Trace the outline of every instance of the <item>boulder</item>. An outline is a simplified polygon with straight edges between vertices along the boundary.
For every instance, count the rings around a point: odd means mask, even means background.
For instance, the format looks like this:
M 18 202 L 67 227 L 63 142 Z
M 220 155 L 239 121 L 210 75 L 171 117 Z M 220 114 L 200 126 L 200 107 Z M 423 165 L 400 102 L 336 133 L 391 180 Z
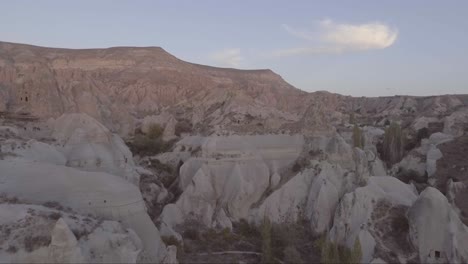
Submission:
M 80 240 L 80 245 L 90 261 L 94 263 L 136 263 L 140 256 L 139 255 L 143 248 L 142 242 L 138 236 L 133 230 L 124 228 L 120 223 L 113 221 L 103 221 L 101 225 L 96 228 L 91 234 L 89 234 L 86 240 Z
M 438 160 L 443 157 L 442 152 L 436 147 L 437 146 L 431 145 L 426 157 L 426 171 L 429 177 L 432 177 L 435 173 L 437 169 L 437 160 Z
M 468 108 L 465 107 L 452 113 L 451 115 L 445 117 L 444 120 L 444 127 L 443 132 L 447 134 L 449 134 L 456 137 L 463 135 L 465 131 L 465 126 L 468 122 Z
M 55 208 L 37 205 L 23 204 L 15 204 L 1 203 L 0 208 L 0 225 L 2 229 L 11 231 L 0 233 L 0 262 L 7 263 L 136 263 L 137 257 L 143 247 L 140 238 L 130 229 L 124 229 L 120 223 L 113 221 L 103 221 L 90 216 L 85 216 L 61 207 L 57 204 L 48 203 Z
M 410 209 L 408 213 L 410 228 L 409 232 L 412 243 L 419 253 L 419 261 L 422 263 L 441 263 L 445 262 L 454 263 L 466 263 L 468 259 L 468 229 L 460 220 L 457 214 L 443 194 L 435 188 L 428 187 L 421 193 L 419 197 Z
M 142 240 L 144 250 L 148 256 L 148 261 L 160 261 L 165 254 L 165 246 L 161 239 L 157 229 L 147 213 L 145 204 L 138 188 L 120 177 L 101 172 L 80 171 L 73 168 L 37 162 L 18 160 L 5 160 L 0 162 L 0 192 L 32 203 L 40 204 L 54 200 L 64 206 L 74 209 L 80 213 L 95 215 L 110 220 L 121 221 L 123 225 L 134 230 Z M 23 184 L 26 182 L 34 182 L 34 184 Z
M 452 135 L 439 132 L 431 134 L 428 140 L 429 140 L 429 144 L 432 144 L 436 146 L 443 143 L 448 142 L 454 139 L 454 136 Z
M 132 183 L 138 185 L 139 180 L 139 176 L 136 171 L 133 159 L 132 154 L 121 138 L 116 134 L 112 133 L 95 119 L 85 114 L 64 114 L 54 122 L 53 136 L 59 145 L 59 149 L 65 156 L 67 160 L 67 166 L 78 168 L 83 170 L 107 172 L 111 174 L 120 176 Z
M 169 264 L 178 264 L 177 257 L 177 248 L 175 245 L 171 245 L 169 246 L 168 247 L 167 253 L 166 255 L 162 262 L 162 263 Z
M 294 222 L 302 215 L 304 215 L 305 203 L 309 194 L 312 181 L 316 175 L 315 169 L 306 169 L 296 175 L 278 189 L 268 196 L 259 207 L 251 210 L 250 215 L 250 220 L 259 224 L 261 223 L 265 216 L 271 221 L 277 223 L 285 222 L 289 221 Z
M 84 258 L 82 254 L 81 250 L 78 245 L 76 238 L 64 220 L 60 218 L 55 225 L 51 235 L 51 242 L 49 246 L 49 259 L 51 263 L 79 263 L 84 262 Z

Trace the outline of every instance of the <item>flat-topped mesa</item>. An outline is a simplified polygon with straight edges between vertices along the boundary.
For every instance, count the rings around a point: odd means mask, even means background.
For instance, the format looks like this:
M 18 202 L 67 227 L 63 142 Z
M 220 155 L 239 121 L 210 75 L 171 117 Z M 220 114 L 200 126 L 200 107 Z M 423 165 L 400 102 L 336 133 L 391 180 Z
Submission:
M 422 113 L 435 116 L 448 114 L 456 108 L 468 106 L 468 96 L 452 96 L 418 97 L 399 96 L 384 98 L 357 98 L 324 92 L 307 93 L 292 86 L 271 70 L 242 70 L 227 68 L 219 68 L 186 62 L 177 58 L 159 47 L 116 47 L 104 49 L 73 49 L 47 48 L 14 43 L 0 42 L 0 112 L 28 113 L 41 118 L 55 118 L 64 113 L 85 113 L 96 119 L 111 130 L 125 136 L 132 134 L 144 117 L 169 112 L 178 120 L 188 120 L 197 132 L 206 135 L 226 131 L 232 131 L 240 134 L 259 133 L 276 133 L 280 130 L 306 134 L 321 130 L 330 131 L 334 125 L 340 124 L 349 119 L 349 114 L 353 112 L 366 118 L 373 117 L 380 120 L 382 116 L 418 115 Z
M 159 47 L 118 47 L 103 49 L 69 49 L 47 48 L 28 45 L 0 42 L 0 111 L 33 113 L 39 117 L 56 117 L 64 113 L 79 112 L 88 114 L 96 119 L 112 130 L 118 131 L 122 136 L 133 132 L 135 127 L 134 123 L 147 115 L 156 114 L 169 107 L 175 112 L 183 112 L 183 118 L 191 120 L 194 115 L 200 115 L 203 120 L 207 119 L 213 105 L 238 106 L 248 106 L 264 109 L 264 115 L 273 114 L 280 117 L 274 111 L 300 112 L 301 105 L 297 103 L 304 93 L 285 82 L 281 77 L 270 70 L 241 70 L 206 66 L 185 62 L 175 57 Z M 184 111 L 192 108 L 191 112 Z

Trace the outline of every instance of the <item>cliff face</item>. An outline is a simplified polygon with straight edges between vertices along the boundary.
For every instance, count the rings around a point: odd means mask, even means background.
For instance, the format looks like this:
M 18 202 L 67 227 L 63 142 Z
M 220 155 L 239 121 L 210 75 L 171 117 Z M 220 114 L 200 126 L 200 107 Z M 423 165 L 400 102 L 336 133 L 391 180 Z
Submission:
M 0 43 L 0 111 L 31 114 L 40 117 L 56 117 L 66 112 L 84 112 L 96 118 L 112 128 L 124 133 L 131 132 L 135 119 L 158 113 L 163 109 L 185 108 L 195 110 L 203 116 L 210 106 L 216 103 L 227 103 L 238 106 L 259 106 L 293 113 L 301 111 L 301 104 L 293 103 L 299 101 L 304 93 L 288 84 L 278 75 L 269 70 L 246 70 L 224 69 L 193 64 L 181 61 L 160 48 L 121 48 L 75 50 L 47 48 L 8 43 Z M 186 118 L 193 118 L 187 114 Z
M 307 93 L 293 87 L 271 70 L 243 70 L 218 68 L 194 64 L 180 60 L 158 47 L 120 47 L 104 49 L 85 49 L 79 50 L 37 47 L 28 45 L 0 42 L 0 112 L 29 114 L 41 118 L 57 117 L 64 113 L 79 112 L 87 113 L 111 129 L 125 136 L 131 134 L 145 116 L 168 112 L 178 120 L 187 119 L 200 131 L 207 133 L 227 131 L 242 132 L 276 132 L 280 129 L 305 133 L 318 130 L 329 130 L 333 125 L 341 123 L 353 112 L 364 117 L 392 116 L 397 117 L 403 114 L 416 115 L 443 115 L 468 104 L 467 96 L 417 97 L 355 98 L 324 92 Z

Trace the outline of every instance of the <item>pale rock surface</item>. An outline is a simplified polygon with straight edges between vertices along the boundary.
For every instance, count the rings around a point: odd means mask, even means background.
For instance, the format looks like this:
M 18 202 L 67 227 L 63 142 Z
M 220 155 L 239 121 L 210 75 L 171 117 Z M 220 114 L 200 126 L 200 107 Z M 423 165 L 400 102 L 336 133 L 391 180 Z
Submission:
M 346 143 L 346 142 L 339 134 L 335 133 L 329 140 L 324 150 L 325 153 L 327 153 L 329 162 L 339 164 L 342 168 L 347 170 L 351 170 L 355 169 L 354 156 L 354 150 L 352 146 Z
M 1 203 L 0 208 L 0 225 L 4 228 L 12 231 L 0 233 L 0 262 L 13 263 L 107 263 L 135 263 L 138 255 L 142 248 L 141 242 L 137 235 L 130 229 L 125 230 L 120 223 L 112 221 L 102 221 L 90 216 L 84 216 L 71 211 L 63 211 L 56 209 L 37 205 Z M 82 234 L 78 242 L 73 232 Z M 29 239 L 29 248 L 25 247 L 25 239 Z M 13 247 L 17 250 L 7 250 Z
M 453 206 L 455 206 L 455 199 L 458 193 L 463 192 L 468 186 L 468 181 L 465 181 L 455 182 L 451 179 L 450 178 L 447 182 L 447 195 L 446 193 L 447 198 L 452 205 Z
M 345 189 L 344 187 L 345 183 L 345 171 L 339 165 L 335 165 L 324 163 L 319 174 L 314 179 L 312 183 L 306 205 L 306 215 L 311 221 L 312 229 L 318 233 L 321 233 L 329 229 L 332 220 L 334 212 L 340 198 L 343 194 Z
M 189 214 L 194 216 L 206 226 L 217 226 L 231 228 L 231 221 L 248 217 L 251 206 L 261 198 L 263 194 L 270 185 L 277 185 L 281 179 L 278 172 L 290 166 L 300 155 L 304 141 L 303 137 L 298 135 L 291 136 L 287 135 L 235 136 L 191 137 L 184 138 L 176 144 L 190 151 L 199 148 L 202 156 L 192 158 L 186 161 L 180 169 L 179 187 L 184 191 L 174 206 L 169 204 L 164 208 L 161 218 L 170 228 L 180 223 L 180 218 L 186 218 Z M 179 217 L 180 213 L 185 217 Z
M 0 128 L 0 135 L 2 135 L 3 137 L 12 136 L 16 136 L 16 138 L 19 134 L 19 132 L 17 128 L 10 126 L 5 126 L 1 125 Z
M 426 170 L 429 177 L 432 177 L 435 173 L 437 169 L 437 160 L 438 160 L 443 157 L 442 153 L 436 146 L 432 145 L 431 146 L 427 154 L 426 161 Z
M 374 257 L 374 250 L 376 246 L 376 242 L 374 238 L 371 233 L 367 230 L 363 229 L 365 230 L 360 230 L 356 238 L 360 241 L 362 253 L 362 263 L 366 263 Z M 353 248 L 354 244 L 353 245 L 352 243 L 351 248 Z
M 468 259 L 468 229 L 460 220 L 457 214 L 448 201 L 446 197 L 435 188 L 427 187 L 421 194 L 408 213 L 410 228 L 410 235 L 411 241 L 418 251 L 421 263 L 439 263 L 443 262 L 456 263 L 466 263 Z M 440 258 L 436 259 L 435 251 L 440 252 Z
M 410 154 L 404 157 L 403 160 L 396 164 L 395 164 L 393 168 L 400 168 L 406 171 L 414 171 L 418 173 L 418 175 L 425 175 L 425 174 L 427 167 L 426 163 L 422 160 L 420 156 L 416 155 L 414 155 L 410 153 Z
M 161 220 L 162 224 L 169 224 L 172 226 L 170 227 L 180 224 L 182 224 L 184 220 L 184 216 L 180 208 L 175 204 L 168 204 L 163 208 L 163 212 L 161 214 Z
M 178 233 L 171 227 L 170 227 L 164 222 L 162 222 L 159 227 L 161 237 L 173 237 L 177 239 L 178 241 L 183 242 L 183 240 L 182 236 Z
M 438 132 L 430 135 L 429 140 L 429 144 L 432 144 L 436 146 L 443 143 L 448 142 L 454 139 L 454 136 L 452 135 L 439 132 Z
M 126 226 L 134 230 L 143 242 L 145 252 L 148 256 L 148 261 L 160 261 L 165 255 L 165 246 L 161 239 L 158 231 L 146 212 L 145 204 L 138 188 L 120 177 L 101 172 L 78 171 L 72 168 L 37 162 L 16 160 L 12 161 L 0 161 L 0 192 L 33 203 L 42 203 L 50 201 L 58 201 L 64 206 L 68 206 L 84 214 L 90 213 L 106 219 L 119 220 Z M 34 184 L 23 184 L 27 182 L 34 182 Z
M 249 210 L 252 204 L 256 202 L 267 188 L 269 184 L 269 171 L 267 166 L 260 160 L 247 160 L 240 163 L 235 163 L 227 161 L 213 161 L 207 165 L 202 166 L 196 173 L 191 182 L 186 188 L 176 203 L 177 206 L 184 215 L 193 214 L 197 217 L 207 226 L 212 226 L 214 222 L 229 224 L 224 220 L 217 219 L 217 215 L 222 216 L 222 214 L 218 214 L 221 209 L 225 209 L 231 219 L 238 220 L 242 218 L 247 218 Z
M 263 217 L 267 217 L 270 221 L 278 223 L 290 221 L 295 222 L 301 214 L 304 214 L 305 207 L 305 203 L 309 194 L 312 181 L 314 179 L 316 172 L 312 169 L 306 169 L 296 175 L 278 189 L 268 196 L 259 207 L 251 210 L 250 215 L 251 220 L 259 224 L 263 219 Z
M 76 238 L 64 220 L 60 218 L 55 225 L 52 231 L 51 236 L 51 242 L 49 246 L 49 258 L 50 262 L 55 263 L 80 263 L 84 262 L 84 258 L 82 254 L 81 250 L 78 245 Z
M 282 177 L 278 174 L 280 173 L 274 173 L 271 177 L 271 187 L 273 188 L 277 187 L 280 182 L 281 178 Z
M 139 180 L 139 176 L 135 169 L 135 165 L 133 159 L 132 154 L 121 138 L 116 134 L 111 133 L 108 129 L 93 118 L 85 114 L 64 114 L 54 122 L 53 136 L 57 141 L 60 146 L 59 149 L 65 156 L 67 160 L 67 166 L 75 167 L 83 170 L 107 172 L 121 177 L 134 184 L 138 184 Z
M 37 141 L 33 139 L 27 141 L 16 139 L 8 139 L 0 144 L 0 152 L 10 153 L 14 154 L 6 158 L 10 159 L 14 159 L 19 158 L 34 161 L 44 162 L 59 165 L 66 165 L 66 159 L 64 155 L 60 152 L 53 146 L 42 142 Z
M 143 248 L 142 242 L 136 233 L 132 230 L 123 228 L 122 225 L 114 221 L 103 221 L 103 223 L 84 239 L 80 240 L 80 246 L 86 254 L 91 260 L 91 262 L 106 263 L 137 263 L 139 255 Z
M 169 264 L 178 264 L 177 257 L 177 247 L 174 245 L 169 245 L 167 249 L 167 254 L 163 260 L 162 263 Z
M 368 161 L 370 164 L 369 172 L 371 176 L 384 176 L 388 174 L 384 164 L 383 163 L 373 152 L 366 152 L 368 159 Z
M 370 177 L 367 185 L 363 187 L 358 188 L 353 192 L 345 194 L 342 198 L 334 215 L 333 226 L 330 231 L 329 236 L 332 241 L 346 246 L 352 248 L 357 237 L 360 241 L 363 253 L 362 263 L 369 263 L 373 258 L 374 248 L 377 242 L 375 237 L 373 228 L 376 220 L 371 217 L 379 201 L 383 201 L 393 205 L 399 205 L 409 207 L 417 198 L 411 187 L 407 185 L 395 178 L 386 176 L 379 176 L 377 177 Z
M 417 131 L 423 128 L 428 128 L 430 122 L 439 122 L 439 119 L 435 117 L 428 117 L 422 116 L 424 117 L 420 117 L 413 121 L 412 126 L 412 128 L 416 131 Z
M 443 131 L 444 133 L 452 135 L 456 137 L 463 135 L 464 131 L 464 129 L 463 124 L 464 124 L 468 123 L 468 108 L 463 108 L 461 109 L 456 111 L 450 115 L 444 118 L 444 129 Z
M 328 230 L 331 224 L 335 210 L 340 198 L 347 192 L 354 190 L 358 186 L 366 183 L 370 175 L 375 172 L 386 176 L 385 170 L 378 160 L 371 150 L 364 151 L 357 148 L 351 148 L 340 135 L 334 134 L 331 139 L 323 136 L 313 138 L 307 142 L 309 148 L 316 152 L 320 151 L 328 158 L 324 161 L 313 160 L 310 166 L 315 169 L 306 169 L 296 175 L 272 193 L 261 203 L 259 207 L 251 210 L 250 218 L 258 223 L 265 215 L 275 222 L 295 221 L 301 216 L 311 220 L 312 230 L 318 233 Z M 345 163 L 346 169 L 340 165 Z M 369 168 L 375 167 L 375 170 Z
M 385 132 L 383 129 L 373 127 L 369 126 L 365 126 L 367 127 L 362 128 L 364 139 L 364 147 L 366 150 L 368 149 L 372 151 L 373 153 L 377 153 L 377 150 L 375 146 L 379 138 L 383 136 Z

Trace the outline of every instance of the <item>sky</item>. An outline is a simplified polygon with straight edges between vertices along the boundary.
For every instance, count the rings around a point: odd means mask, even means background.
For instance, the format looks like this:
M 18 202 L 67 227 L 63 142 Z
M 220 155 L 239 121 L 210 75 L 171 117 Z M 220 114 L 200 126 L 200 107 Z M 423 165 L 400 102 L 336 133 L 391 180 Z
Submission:
M 51 47 L 74 48 L 101 48 L 117 46 L 159 46 L 179 58 L 191 62 L 215 66 L 245 69 L 271 69 L 297 88 L 311 92 L 321 90 L 353 96 L 427 95 L 468 93 L 468 0 L 387 0 L 325 1 L 229 0 L 170 1 L 144 0 L 127 1 L 117 0 L 84 0 L 76 1 L 54 0 L 0 0 L 0 41 L 16 42 Z

